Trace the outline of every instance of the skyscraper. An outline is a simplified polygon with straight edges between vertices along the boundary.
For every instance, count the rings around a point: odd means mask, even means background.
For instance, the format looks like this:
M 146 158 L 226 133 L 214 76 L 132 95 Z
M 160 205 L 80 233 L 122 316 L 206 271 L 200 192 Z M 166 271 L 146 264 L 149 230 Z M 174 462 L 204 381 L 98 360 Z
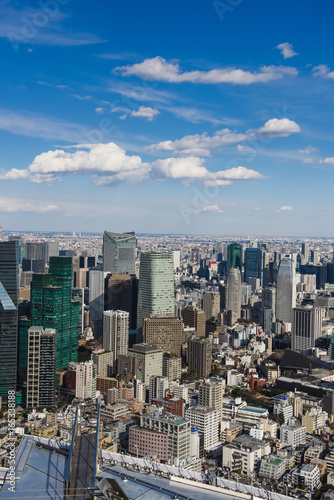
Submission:
M 218 287 L 215 287 L 211 290 L 205 290 L 203 293 L 203 309 L 205 313 L 206 319 L 207 320 L 213 318 L 217 319 L 218 315 L 220 312 L 220 304 L 221 300 L 219 290 L 218 292 Z
M 241 273 L 242 267 L 242 245 L 237 243 L 232 243 L 227 246 L 227 270 L 231 269 L 232 268 L 238 268 Z
M 0 396 L 7 401 L 8 390 L 16 390 L 17 345 L 18 341 L 18 312 L 17 308 L 18 304 L 18 241 L 8 241 L 4 242 L 0 242 Z
M 135 274 L 136 241 L 135 232 L 117 233 L 105 231 L 103 238 L 103 270 L 106 272 Z
M 211 370 L 212 352 L 212 347 L 209 339 L 193 338 L 195 339 L 188 339 L 188 363 L 189 371 L 195 370 L 201 377 L 206 378 L 210 375 Z
M 121 310 L 129 312 L 129 330 L 136 330 L 137 312 L 138 286 L 138 281 L 135 275 L 123 274 L 108 274 L 105 280 L 105 299 L 104 310 Z
M 273 316 L 275 316 L 276 312 L 276 288 L 273 286 L 266 286 L 263 291 L 262 294 L 262 305 L 264 308 L 268 308 L 272 309 Z
M 314 347 L 315 347 L 315 340 L 321 336 L 322 316 L 321 308 L 308 306 L 309 307 L 297 307 L 293 309 L 292 328 L 292 350 L 297 351 L 306 351 Z
M 143 333 L 143 341 L 154 345 L 165 352 L 170 352 L 179 355 L 181 354 L 181 348 L 183 340 L 183 320 L 178 318 L 170 317 L 156 317 L 152 316 L 148 318 L 144 318 Z
M 292 321 L 292 309 L 296 304 L 296 295 L 295 272 L 293 261 L 290 255 L 284 255 L 279 264 L 277 275 L 276 300 L 276 318 L 281 321 L 291 323 Z
M 28 348 L 27 371 L 27 400 L 26 404 L 28 408 L 37 407 L 49 407 L 55 405 L 55 381 L 56 359 L 56 331 L 53 329 L 47 329 L 43 330 L 43 327 L 38 326 L 34 326 L 28 329 Z
M 128 355 L 129 331 L 129 313 L 125 311 L 116 310 L 118 311 L 105 311 L 103 314 L 103 349 L 110 350 L 113 354 L 113 368 L 115 373 L 117 368 L 116 361 L 119 355 Z
M 232 268 L 228 270 L 226 292 L 226 311 L 232 311 L 236 314 L 239 319 L 241 315 L 241 276 L 239 268 Z
M 156 252 L 141 253 L 140 266 L 140 271 L 138 295 L 137 322 L 137 337 L 138 341 L 142 340 L 143 319 L 152 315 L 159 316 L 174 315 L 174 265 L 172 252 L 160 253 Z
M 67 368 L 70 362 L 76 362 L 78 358 L 79 322 L 79 317 L 80 303 L 72 301 L 71 295 L 72 291 L 72 262 L 71 257 L 50 257 L 50 273 L 46 274 L 34 274 L 31 286 L 31 324 L 49 328 L 55 329 L 57 333 L 57 358 L 56 369 Z
M 247 248 L 245 255 L 245 280 L 248 284 L 248 278 L 260 278 L 260 286 L 264 287 L 266 283 L 266 253 L 264 249 L 260 248 Z

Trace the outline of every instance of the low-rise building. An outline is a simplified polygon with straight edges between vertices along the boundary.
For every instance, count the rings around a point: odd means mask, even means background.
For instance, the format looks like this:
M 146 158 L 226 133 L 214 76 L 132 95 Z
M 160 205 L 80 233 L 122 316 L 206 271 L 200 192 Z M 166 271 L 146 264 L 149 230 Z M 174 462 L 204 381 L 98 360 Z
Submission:
M 262 458 L 260 466 L 259 475 L 266 478 L 274 480 L 278 480 L 285 472 L 285 461 L 282 459 L 272 455 L 267 457 Z
M 320 472 L 318 467 L 310 464 L 300 466 L 292 471 L 292 483 L 296 486 L 313 492 L 315 490 L 320 487 L 321 483 L 320 476 Z

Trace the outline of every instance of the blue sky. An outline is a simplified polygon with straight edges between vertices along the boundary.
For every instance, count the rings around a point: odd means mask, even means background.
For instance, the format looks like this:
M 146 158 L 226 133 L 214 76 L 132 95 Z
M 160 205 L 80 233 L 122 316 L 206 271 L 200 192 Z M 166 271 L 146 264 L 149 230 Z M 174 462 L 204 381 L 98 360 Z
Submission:
M 195 0 L 188 2 L 129 1 L 125 2 L 62 0 L 17 1 L 1 0 L 0 38 L 2 73 L 0 84 L 0 138 L 2 149 L 0 164 L 0 225 L 9 230 L 101 231 L 105 230 L 144 232 L 331 236 L 334 202 L 332 194 L 334 161 L 333 128 L 334 73 L 332 17 L 334 6 L 305 1 Z

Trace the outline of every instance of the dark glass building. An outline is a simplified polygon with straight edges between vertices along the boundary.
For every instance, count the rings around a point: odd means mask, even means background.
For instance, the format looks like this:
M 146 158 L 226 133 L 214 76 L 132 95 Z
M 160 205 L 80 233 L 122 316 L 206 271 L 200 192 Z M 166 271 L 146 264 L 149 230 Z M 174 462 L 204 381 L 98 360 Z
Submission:
M 8 390 L 16 390 L 17 364 L 18 320 L 18 313 L 17 309 L 18 303 L 18 241 L 7 241 L 5 242 L 0 242 L 0 396 L 7 401 L 8 394 Z
M 242 245 L 237 243 L 232 243 L 227 246 L 227 271 L 232 268 L 239 268 L 240 272 L 242 271 Z
M 247 283 L 249 278 L 252 277 L 260 279 L 260 286 L 262 287 L 266 286 L 266 253 L 264 249 L 256 248 L 247 248 L 245 255 L 245 282 Z
M 69 363 L 78 361 L 79 319 L 79 315 L 80 303 L 73 301 L 71 297 L 72 287 L 72 261 L 71 257 L 50 257 L 50 266 L 48 274 L 34 274 L 31 286 L 31 324 L 49 328 L 55 329 L 57 333 L 57 358 L 56 369 L 67 368 Z

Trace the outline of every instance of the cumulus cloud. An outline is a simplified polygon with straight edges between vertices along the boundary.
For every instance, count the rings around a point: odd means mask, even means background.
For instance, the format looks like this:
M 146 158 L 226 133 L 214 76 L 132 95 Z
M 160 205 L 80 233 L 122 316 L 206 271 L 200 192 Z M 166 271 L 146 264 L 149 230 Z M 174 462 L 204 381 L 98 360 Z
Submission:
M 293 47 L 291 43 L 285 42 L 286 43 L 282 43 L 276 46 L 276 48 L 280 50 L 282 55 L 283 55 L 284 59 L 290 58 L 295 56 L 298 55 L 293 49 Z
M 209 212 L 218 213 L 223 213 L 223 210 L 216 204 L 212 205 L 208 205 L 204 207 L 200 210 L 197 210 L 198 213 L 205 213 Z
M 326 164 L 334 164 L 334 157 L 327 157 L 323 159 L 321 159 L 319 163 Z
M 260 135 L 264 137 L 286 137 L 294 133 L 299 133 L 301 129 L 299 125 L 295 122 L 287 118 L 278 119 L 274 118 L 275 119 L 268 120 L 265 125 L 257 130 L 257 135 Z
M 210 156 L 212 149 L 238 143 L 245 141 L 251 141 L 259 137 L 265 138 L 286 137 L 294 133 L 300 132 L 300 126 L 295 122 L 286 118 L 278 119 L 274 118 L 266 122 L 264 126 L 254 131 L 250 130 L 245 133 L 237 133 L 226 128 L 216 131 L 213 136 L 209 136 L 206 132 L 201 134 L 189 135 L 174 141 L 168 140 L 146 147 L 147 151 L 155 154 L 160 151 L 170 151 L 185 156 L 199 156 L 201 157 Z M 245 146 L 237 145 L 238 151 L 250 151 L 249 146 Z
M 317 151 L 317 148 L 315 148 L 311 146 L 308 146 L 303 149 L 299 150 L 299 153 L 303 154 L 307 154 L 308 155 L 313 153 Z
M 153 58 L 147 59 L 140 63 L 115 68 L 114 71 L 119 72 L 124 76 L 136 76 L 144 80 L 157 81 L 163 81 L 171 83 L 180 83 L 185 82 L 209 84 L 227 83 L 238 85 L 246 85 L 259 82 L 264 83 L 282 78 L 286 75 L 295 76 L 297 72 L 296 68 L 280 66 L 262 66 L 257 72 L 245 71 L 241 69 L 234 68 L 216 69 L 208 71 L 203 71 L 195 70 L 182 72 L 179 63 L 174 61 L 169 62 L 160 56 Z
M 328 65 L 322 65 L 324 64 L 316 66 L 315 66 L 312 71 L 314 75 L 314 76 L 321 77 L 327 79 L 334 79 L 334 71 L 330 71 L 330 69 Z
M 156 116 L 160 114 L 160 111 L 157 110 L 150 107 L 143 106 L 139 106 L 138 110 L 133 110 L 130 115 L 134 117 L 144 118 L 151 122 Z
M 139 156 L 131 156 L 113 142 L 106 144 L 97 144 L 75 145 L 76 151 L 71 153 L 60 149 L 43 153 L 37 156 L 26 170 L 12 169 L 0 175 L 0 180 L 16 180 L 25 178 L 34 183 L 51 182 L 65 175 L 73 175 L 86 174 L 91 175 L 95 184 L 100 185 L 116 184 L 129 181 L 140 182 L 147 180 L 156 180 L 173 179 L 188 183 L 195 181 L 201 181 L 207 186 L 226 186 L 237 180 L 264 179 L 263 175 L 255 170 L 241 166 L 237 166 L 229 169 L 212 172 L 204 165 L 205 160 L 196 156 L 181 157 L 173 157 L 155 160 L 151 163 L 143 162 Z
M 41 213 L 45 213 L 58 210 L 60 208 L 56 205 L 37 203 L 35 202 L 27 201 L 20 199 L 10 198 L 4 197 L 0 197 L 0 210 L 4 212 L 14 213 L 15 212 L 28 212 Z
M 293 207 L 289 205 L 283 205 L 285 206 L 281 206 L 280 209 L 276 210 L 276 212 L 286 211 L 290 211 L 293 210 Z

